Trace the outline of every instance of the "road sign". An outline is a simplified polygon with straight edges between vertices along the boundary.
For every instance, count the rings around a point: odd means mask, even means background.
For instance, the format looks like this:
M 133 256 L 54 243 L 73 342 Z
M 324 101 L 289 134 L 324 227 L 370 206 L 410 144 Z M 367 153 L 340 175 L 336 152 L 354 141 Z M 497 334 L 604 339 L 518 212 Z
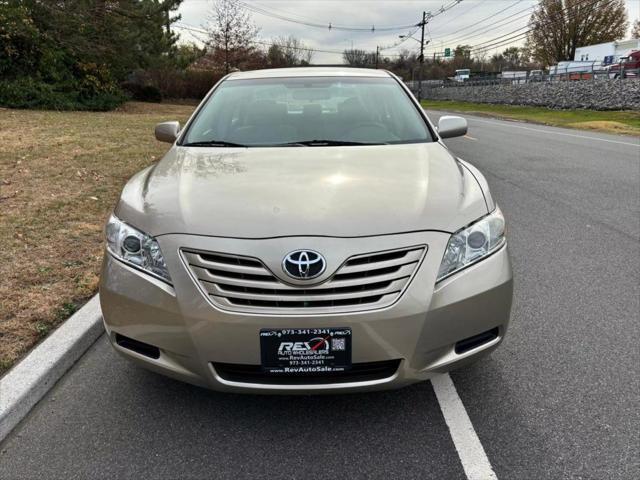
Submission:
M 447 57 L 451 57 L 451 48 L 445 48 L 444 52 L 444 56 Z

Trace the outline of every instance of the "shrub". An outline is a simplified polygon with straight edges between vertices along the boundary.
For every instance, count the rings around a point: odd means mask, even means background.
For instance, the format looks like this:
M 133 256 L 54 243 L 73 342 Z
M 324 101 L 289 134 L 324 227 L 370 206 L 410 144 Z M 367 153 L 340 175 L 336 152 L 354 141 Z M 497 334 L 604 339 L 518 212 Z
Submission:
M 127 98 L 119 89 L 110 89 L 99 92 L 89 92 L 80 88 L 77 84 L 69 82 L 64 84 L 51 84 L 31 78 L 24 77 L 16 80 L 0 80 L 0 106 L 12 108 L 26 108 L 64 110 L 86 110 L 107 111 L 115 108 L 124 102 Z
M 202 99 L 219 79 L 223 76 L 219 73 L 208 71 L 178 70 L 176 69 L 150 69 L 145 71 L 140 70 L 131 75 L 128 81 L 124 84 L 124 88 L 131 93 L 135 98 L 144 86 L 153 86 L 158 90 L 162 98 L 187 99 Z
M 152 85 L 146 85 L 142 87 L 140 94 L 140 100 L 150 102 L 162 102 L 162 95 L 159 89 Z
M 114 92 L 100 94 L 92 97 L 79 99 L 72 109 L 77 110 L 102 111 L 109 111 L 115 109 L 130 98 L 121 91 L 119 90 Z
M 0 81 L 0 105 L 12 108 L 49 108 L 59 110 L 65 110 L 72 109 L 74 102 L 63 93 L 55 90 L 52 85 L 26 77 L 10 81 Z
M 155 102 L 157 103 L 162 101 L 162 94 L 158 88 L 152 85 L 147 85 L 131 82 L 126 82 L 122 84 L 122 88 L 135 100 L 145 102 Z

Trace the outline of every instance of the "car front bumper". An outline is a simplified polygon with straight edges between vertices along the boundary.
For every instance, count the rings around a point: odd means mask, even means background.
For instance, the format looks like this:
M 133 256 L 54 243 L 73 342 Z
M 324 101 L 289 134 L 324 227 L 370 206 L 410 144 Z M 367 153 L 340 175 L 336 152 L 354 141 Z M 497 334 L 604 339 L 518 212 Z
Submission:
M 396 388 L 427 379 L 434 374 L 445 372 L 474 360 L 496 348 L 504 338 L 508 326 L 512 299 L 512 273 L 506 245 L 485 259 L 436 284 L 435 279 L 449 235 L 441 232 L 420 232 L 407 234 L 345 239 L 314 237 L 290 237 L 262 240 L 246 240 L 180 235 L 158 236 L 173 282 L 171 286 L 125 264 L 106 253 L 101 277 L 100 296 L 105 326 L 109 339 L 116 351 L 146 368 L 180 380 L 220 391 L 254 393 L 350 392 Z M 426 244 L 429 250 L 408 287 L 395 303 L 385 308 L 350 313 L 290 315 L 276 313 L 260 314 L 228 311 L 213 305 L 203 294 L 181 260 L 179 250 L 186 246 L 205 250 L 248 254 L 258 249 L 285 252 L 302 247 L 327 252 L 338 245 L 347 245 L 346 250 L 369 252 L 417 244 Z M 352 331 L 352 359 L 353 365 L 398 360 L 398 369 L 383 378 L 315 383 L 278 383 L 226 378 L 217 371 L 214 364 L 261 365 L 259 330 L 265 328 L 333 328 L 349 327 Z M 116 339 L 122 336 L 158 348 L 157 358 L 137 352 Z M 492 331 L 482 343 L 457 353 L 456 343 Z

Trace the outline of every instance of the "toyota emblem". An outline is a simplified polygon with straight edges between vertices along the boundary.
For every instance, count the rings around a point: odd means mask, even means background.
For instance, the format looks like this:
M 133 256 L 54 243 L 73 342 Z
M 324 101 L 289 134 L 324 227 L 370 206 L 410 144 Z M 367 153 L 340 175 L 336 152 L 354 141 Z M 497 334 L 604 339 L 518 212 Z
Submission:
M 296 250 L 286 255 L 283 261 L 283 269 L 287 275 L 295 279 L 306 280 L 312 279 L 321 275 L 325 270 L 326 266 L 326 262 L 323 256 L 317 252 L 310 250 Z

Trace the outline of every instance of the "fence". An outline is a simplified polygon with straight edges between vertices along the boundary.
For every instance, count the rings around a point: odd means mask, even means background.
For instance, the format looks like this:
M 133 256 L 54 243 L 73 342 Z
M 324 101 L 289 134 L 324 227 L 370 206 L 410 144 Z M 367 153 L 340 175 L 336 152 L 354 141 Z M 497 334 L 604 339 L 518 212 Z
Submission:
M 583 109 L 606 110 L 640 109 L 640 81 L 636 79 L 611 79 L 608 78 L 594 81 L 546 81 L 523 83 L 508 82 L 475 84 L 465 82 L 462 84 L 449 87 L 444 84 L 438 87 L 422 87 L 422 98 L 426 100 L 445 100 L 500 104 L 541 106 L 557 109 Z
M 422 88 L 423 92 L 428 89 L 437 88 L 455 88 L 481 86 L 504 85 L 522 85 L 532 83 L 578 81 L 620 79 L 640 79 L 640 69 L 630 69 L 619 71 L 602 70 L 582 71 L 577 71 L 570 68 L 558 69 L 556 73 L 543 73 L 531 75 L 531 71 L 527 76 L 500 77 L 496 76 L 488 77 L 474 77 L 461 81 L 456 81 L 451 79 L 441 80 L 427 80 L 422 82 Z M 416 81 L 408 81 L 407 84 L 411 90 L 415 93 L 417 92 L 419 83 Z

